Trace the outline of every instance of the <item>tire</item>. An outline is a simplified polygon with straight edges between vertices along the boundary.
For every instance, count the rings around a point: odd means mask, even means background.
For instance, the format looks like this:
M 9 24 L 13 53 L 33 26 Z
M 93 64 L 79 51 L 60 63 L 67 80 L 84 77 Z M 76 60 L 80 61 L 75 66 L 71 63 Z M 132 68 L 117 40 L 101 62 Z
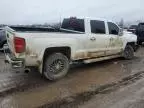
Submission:
M 67 73 L 69 69 L 69 60 L 64 54 L 60 53 L 56 53 L 52 54 L 50 56 L 46 57 L 44 65 L 44 70 L 43 74 L 46 79 L 53 80 L 57 80 L 65 76 Z
M 123 53 L 123 57 L 126 59 L 133 59 L 134 55 L 134 50 L 132 46 L 131 45 L 127 45 L 125 48 L 125 49 Z

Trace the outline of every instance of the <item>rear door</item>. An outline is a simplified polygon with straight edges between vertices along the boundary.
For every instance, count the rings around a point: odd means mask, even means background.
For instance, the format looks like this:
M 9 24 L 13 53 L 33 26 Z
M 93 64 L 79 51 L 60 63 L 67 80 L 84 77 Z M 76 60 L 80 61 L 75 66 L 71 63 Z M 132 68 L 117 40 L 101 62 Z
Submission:
M 73 42 L 74 48 L 75 46 L 74 53 L 74 57 L 72 57 L 76 60 L 79 59 L 83 59 L 87 58 L 87 53 L 89 48 L 87 47 L 90 40 L 88 39 L 87 28 L 87 20 L 74 17 L 70 17 L 72 18 L 68 18 L 64 19 L 62 24 L 61 29 L 68 30 L 66 31 L 71 31 L 71 33 L 67 32 L 69 33 L 66 34 L 73 38 L 76 43 L 74 44 Z M 71 40 L 70 44 L 72 42 Z
M 119 32 L 120 28 L 115 24 L 111 22 L 106 23 L 108 24 L 109 33 L 108 37 L 109 39 L 109 43 L 107 47 L 106 55 L 110 55 L 117 54 L 121 52 L 123 47 L 123 43 L 122 36 L 119 36 Z
M 90 20 L 90 27 L 91 31 L 89 32 L 91 32 L 88 38 L 88 44 L 87 42 L 88 52 L 88 56 L 91 57 L 100 57 L 105 56 L 107 43 L 108 39 L 107 35 L 106 34 L 106 30 L 105 21 L 97 20 Z

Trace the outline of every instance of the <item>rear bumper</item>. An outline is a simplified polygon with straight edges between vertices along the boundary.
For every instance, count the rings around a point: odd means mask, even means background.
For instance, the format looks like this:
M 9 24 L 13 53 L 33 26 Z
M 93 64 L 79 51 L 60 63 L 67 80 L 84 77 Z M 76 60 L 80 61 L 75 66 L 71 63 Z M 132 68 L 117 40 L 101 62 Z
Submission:
M 10 51 L 9 50 L 8 46 L 4 46 L 5 62 L 6 63 L 7 63 L 11 64 L 12 68 L 24 68 L 25 66 L 24 65 L 24 61 L 22 59 L 18 59 L 11 55 Z
M 6 54 L 5 53 L 6 60 L 5 58 L 5 63 L 7 63 L 11 64 L 12 68 L 24 68 L 24 65 L 22 64 L 24 64 L 22 60 L 19 60 L 10 58 L 10 56 Z

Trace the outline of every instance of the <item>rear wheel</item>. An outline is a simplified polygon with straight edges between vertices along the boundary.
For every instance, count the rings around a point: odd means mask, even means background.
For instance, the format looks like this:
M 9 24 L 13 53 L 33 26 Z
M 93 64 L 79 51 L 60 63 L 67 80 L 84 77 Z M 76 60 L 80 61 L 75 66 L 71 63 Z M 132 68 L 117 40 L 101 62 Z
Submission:
M 124 52 L 123 53 L 123 57 L 126 59 L 132 59 L 134 56 L 134 50 L 132 46 L 131 45 L 127 45 L 125 48 Z
M 44 71 L 43 73 L 46 78 L 50 80 L 56 80 L 61 78 L 65 76 L 67 73 L 69 69 L 69 61 L 68 59 L 64 54 L 60 53 L 56 53 L 52 54 L 47 57 L 46 56 L 44 67 Z

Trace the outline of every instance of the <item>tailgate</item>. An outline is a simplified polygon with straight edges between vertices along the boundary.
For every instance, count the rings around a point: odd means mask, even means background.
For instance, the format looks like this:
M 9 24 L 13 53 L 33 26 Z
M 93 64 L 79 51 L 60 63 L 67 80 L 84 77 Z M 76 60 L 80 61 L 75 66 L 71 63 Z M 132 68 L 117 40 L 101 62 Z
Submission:
M 7 43 L 10 50 L 12 54 L 15 54 L 14 44 L 14 40 L 13 42 L 15 34 L 14 32 L 16 32 L 12 29 L 8 27 L 6 27 L 6 33 Z

